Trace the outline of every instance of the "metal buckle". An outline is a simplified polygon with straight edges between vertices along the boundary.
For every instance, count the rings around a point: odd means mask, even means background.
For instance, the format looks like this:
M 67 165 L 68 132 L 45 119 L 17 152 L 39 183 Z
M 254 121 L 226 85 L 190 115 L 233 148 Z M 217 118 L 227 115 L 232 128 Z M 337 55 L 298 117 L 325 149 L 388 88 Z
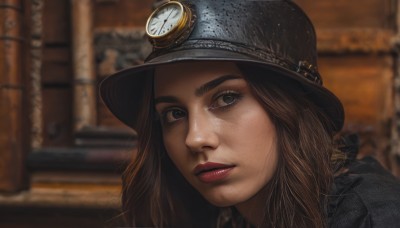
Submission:
M 313 66 L 313 65 L 306 61 L 299 61 L 297 72 L 301 74 L 307 79 L 311 81 L 320 85 L 322 85 L 323 84 L 322 79 L 319 73 L 318 72 L 317 67 Z

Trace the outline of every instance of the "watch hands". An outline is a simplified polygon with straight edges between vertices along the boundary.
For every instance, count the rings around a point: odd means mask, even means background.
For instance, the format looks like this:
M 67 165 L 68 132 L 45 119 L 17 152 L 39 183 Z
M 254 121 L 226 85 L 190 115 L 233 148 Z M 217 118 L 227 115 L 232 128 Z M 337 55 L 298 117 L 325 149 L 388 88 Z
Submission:
M 165 20 L 164 22 L 160 29 L 158 33 L 159 36 L 166 22 Z
M 168 20 L 171 15 L 173 11 L 172 9 L 171 11 L 167 17 L 164 21 L 162 26 L 161 27 L 158 33 L 159 36 L 164 26 Z

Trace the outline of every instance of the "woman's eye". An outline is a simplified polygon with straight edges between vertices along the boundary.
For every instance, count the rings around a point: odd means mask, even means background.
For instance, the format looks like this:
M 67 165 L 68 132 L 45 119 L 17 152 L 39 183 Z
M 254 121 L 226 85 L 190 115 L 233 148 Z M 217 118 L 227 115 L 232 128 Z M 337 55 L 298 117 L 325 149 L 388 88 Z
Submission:
M 221 95 L 218 96 L 215 101 L 213 105 L 212 104 L 212 108 L 226 107 L 231 105 L 235 104 L 240 97 L 240 95 L 236 93 L 228 92 L 230 93 L 225 93 Z
M 167 111 L 163 114 L 163 116 L 164 122 L 169 123 L 175 122 L 176 121 L 180 119 L 185 117 L 186 115 L 186 114 L 183 110 L 179 109 L 171 109 Z

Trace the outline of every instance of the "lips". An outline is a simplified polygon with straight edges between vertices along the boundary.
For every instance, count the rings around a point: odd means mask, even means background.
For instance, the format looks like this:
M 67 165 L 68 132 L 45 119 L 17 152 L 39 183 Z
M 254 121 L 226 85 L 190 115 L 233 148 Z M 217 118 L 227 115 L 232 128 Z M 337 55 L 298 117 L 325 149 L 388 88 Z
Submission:
M 224 179 L 229 175 L 231 170 L 236 166 L 232 165 L 228 165 L 226 164 L 214 163 L 208 162 L 208 163 L 197 165 L 194 170 L 194 174 L 199 178 L 199 180 L 205 183 L 210 183 L 220 181 Z

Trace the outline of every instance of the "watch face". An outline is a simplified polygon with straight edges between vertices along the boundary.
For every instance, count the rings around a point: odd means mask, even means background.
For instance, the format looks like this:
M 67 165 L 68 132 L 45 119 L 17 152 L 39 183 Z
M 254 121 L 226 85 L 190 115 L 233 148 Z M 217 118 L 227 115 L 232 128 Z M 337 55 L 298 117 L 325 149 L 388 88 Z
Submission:
M 173 1 L 169 1 L 159 7 L 152 13 L 147 21 L 146 28 L 146 32 L 148 37 L 154 48 L 165 48 L 180 44 L 186 40 L 190 35 L 193 30 L 195 23 L 197 17 L 194 9 L 192 5 L 185 2 Z
M 184 12 L 183 6 L 177 2 L 171 2 L 162 6 L 154 12 L 151 16 L 148 21 L 146 30 L 147 30 L 148 35 L 155 38 L 164 36 L 168 34 L 178 27 L 182 19 Z

